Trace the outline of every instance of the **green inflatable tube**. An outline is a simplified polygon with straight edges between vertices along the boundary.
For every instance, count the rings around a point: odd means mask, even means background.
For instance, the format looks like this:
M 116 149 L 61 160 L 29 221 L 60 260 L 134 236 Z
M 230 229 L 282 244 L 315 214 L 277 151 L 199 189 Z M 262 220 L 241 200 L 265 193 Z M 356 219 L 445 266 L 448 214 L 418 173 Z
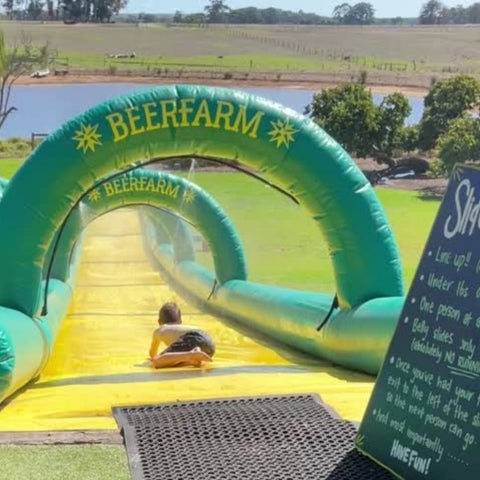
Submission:
M 404 302 L 404 297 L 389 297 L 374 299 L 350 310 L 335 309 L 321 330 L 317 332 L 317 327 L 325 320 L 333 301 L 334 296 L 274 287 L 238 280 L 230 281 L 218 286 L 212 296 L 211 287 L 214 277 L 209 271 L 192 262 L 184 262 L 174 266 L 171 253 L 159 247 L 154 237 L 148 234 L 149 228 L 144 228 L 148 246 L 146 250 L 152 264 L 180 294 L 195 302 L 200 308 L 232 319 L 258 331 L 265 333 L 270 337 L 306 352 L 346 367 L 372 374 L 376 374 L 381 366 Z M 148 218 L 143 218 L 143 224 L 148 223 Z
M 47 316 L 33 319 L 20 312 L 0 306 L 0 402 L 40 374 L 50 356 L 57 333 L 63 319 L 67 312 L 72 294 L 72 288 L 66 283 L 53 280 L 49 286 L 48 302 L 51 308 Z
M 8 184 L 8 180 L 4 179 L 5 178 L 0 177 L 0 200 L 2 199 L 3 193 Z

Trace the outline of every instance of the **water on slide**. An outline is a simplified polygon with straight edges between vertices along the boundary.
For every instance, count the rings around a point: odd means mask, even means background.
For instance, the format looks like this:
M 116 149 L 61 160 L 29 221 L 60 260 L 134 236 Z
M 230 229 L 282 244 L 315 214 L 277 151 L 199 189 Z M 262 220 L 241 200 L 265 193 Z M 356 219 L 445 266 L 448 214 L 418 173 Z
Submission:
M 38 380 L 16 394 L 0 411 L 0 431 L 31 431 L 116 429 L 110 407 L 120 405 L 138 405 L 187 400 L 273 394 L 318 393 L 341 417 L 355 421 L 361 420 L 373 387 L 373 377 L 335 367 L 326 362 L 312 358 L 274 343 L 263 337 L 204 314 L 187 303 L 170 289 L 152 268 L 143 252 L 140 228 L 135 211 L 124 209 L 109 214 L 92 223 L 86 236 L 71 309 L 60 330 L 51 359 Z M 202 369 L 187 367 L 156 370 L 149 367 L 147 355 L 159 305 L 167 301 L 177 301 L 181 307 L 184 323 L 201 327 L 211 333 L 216 342 L 217 352 L 212 363 Z

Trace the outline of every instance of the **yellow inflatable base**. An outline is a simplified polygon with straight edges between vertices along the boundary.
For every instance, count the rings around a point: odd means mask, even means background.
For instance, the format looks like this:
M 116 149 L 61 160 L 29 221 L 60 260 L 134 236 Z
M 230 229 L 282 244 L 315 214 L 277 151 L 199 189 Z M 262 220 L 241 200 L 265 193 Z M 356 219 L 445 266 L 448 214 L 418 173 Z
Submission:
M 219 321 L 192 308 L 168 288 L 156 272 L 152 270 L 143 253 L 138 222 L 134 212 L 122 209 L 98 220 L 89 228 L 70 314 L 64 321 L 51 358 L 40 378 L 17 395 L 0 410 L 0 431 L 32 431 L 117 429 L 111 414 L 111 406 L 148 404 L 187 400 L 273 394 L 316 393 L 342 417 L 354 421 L 361 420 L 373 387 L 373 377 L 344 370 L 271 343 L 265 338 Z M 158 308 L 164 301 L 177 301 L 182 309 L 184 323 L 198 326 L 211 333 L 217 344 L 217 352 L 213 363 L 204 369 L 190 367 L 154 370 L 149 367 L 147 357 L 152 333 L 155 327 Z

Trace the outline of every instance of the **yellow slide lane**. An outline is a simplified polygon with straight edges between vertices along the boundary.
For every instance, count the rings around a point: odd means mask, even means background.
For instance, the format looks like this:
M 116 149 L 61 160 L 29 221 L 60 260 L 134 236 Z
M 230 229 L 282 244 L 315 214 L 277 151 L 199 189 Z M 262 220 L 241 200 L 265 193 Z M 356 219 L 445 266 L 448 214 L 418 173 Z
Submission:
M 139 225 L 134 211 L 120 210 L 103 217 L 90 226 L 86 239 L 73 302 L 68 317 L 64 320 L 50 361 L 38 380 L 16 395 L 0 412 L 0 431 L 43 431 L 60 430 L 115 429 L 116 425 L 111 415 L 111 406 L 143 404 L 199 399 L 271 394 L 317 393 L 345 419 L 360 421 L 373 387 L 373 377 L 338 368 L 271 343 L 265 338 L 230 326 L 193 308 L 174 293 L 151 267 L 143 252 Z M 212 334 L 217 346 L 214 362 L 204 369 L 189 367 L 154 370 L 149 367 L 147 358 L 152 332 L 155 327 L 158 309 L 165 301 L 177 301 L 181 307 L 184 323 L 199 326 Z

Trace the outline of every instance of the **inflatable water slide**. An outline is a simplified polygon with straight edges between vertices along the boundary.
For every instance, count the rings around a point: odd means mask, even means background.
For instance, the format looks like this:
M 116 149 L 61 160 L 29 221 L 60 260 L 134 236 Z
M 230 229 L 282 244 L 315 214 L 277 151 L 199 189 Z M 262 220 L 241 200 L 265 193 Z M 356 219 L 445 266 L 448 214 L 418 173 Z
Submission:
M 72 297 L 82 246 L 82 233 L 89 223 L 108 212 L 127 206 L 139 206 L 144 248 L 152 265 L 175 290 L 207 312 L 232 321 L 309 354 L 354 370 L 374 374 L 378 372 L 405 300 L 400 259 L 392 232 L 372 187 L 346 152 L 311 120 L 268 100 L 229 89 L 181 85 L 155 88 L 105 102 L 76 117 L 45 139 L 32 153 L 10 181 L 0 180 L 0 401 L 8 397 L 41 373 L 47 362 Z M 235 163 L 284 192 L 309 213 L 328 245 L 336 284 L 336 294 L 300 291 L 249 282 L 243 246 L 234 226 L 216 199 L 190 181 L 145 166 L 173 158 L 202 158 Z M 210 270 L 196 262 L 192 228 L 202 234 L 212 253 L 214 269 Z

